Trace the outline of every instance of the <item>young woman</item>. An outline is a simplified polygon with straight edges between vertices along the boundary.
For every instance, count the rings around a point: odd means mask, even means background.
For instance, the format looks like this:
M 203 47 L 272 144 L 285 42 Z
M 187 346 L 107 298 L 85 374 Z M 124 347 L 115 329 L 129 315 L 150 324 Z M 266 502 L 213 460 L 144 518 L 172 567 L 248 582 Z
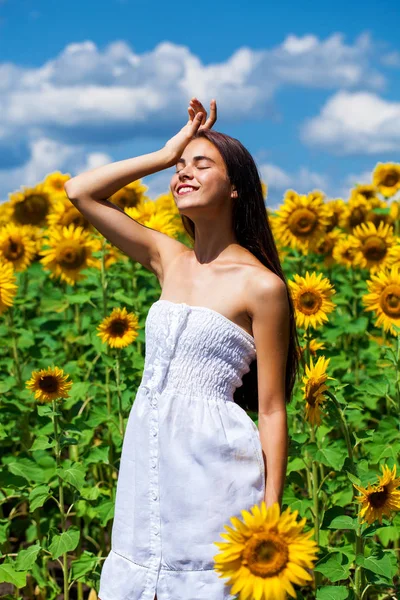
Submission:
M 282 500 L 287 460 L 287 424 L 286 405 L 290 399 L 298 368 L 298 346 L 293 307 L 268 221 L 259 174 L 252 157 L 239 141 L 211 129 L 217 118 L 216 102 L 212 100 L 209 118 L 202 104 L 194 97 L 190 103 L 188 123 L 158 151 L 100 167 L 72 178 L 64 185 L 69 198 L 94 227 L 117 247 L 156 275 L 162 289 L 162 297 L 151 306 L 146 320 L 146 353 L 143 377 L 131 410 L 122 450 L 112 534 L 112 549 L 102 568 L 99 596 L 102 600 L 230 600 L 229 588 L 213 569 L 220 533 L 233 515 L 241 517 L 241 510 L 265 501 L 268 506 Z M 106 199 L 128 183 L 174 165 L 176 169 L 169 184 L 185 228 L 193 242 L 193 248 L 136 222 Z M 247 413 L 249 408 L 259 412 L 258 429 Z

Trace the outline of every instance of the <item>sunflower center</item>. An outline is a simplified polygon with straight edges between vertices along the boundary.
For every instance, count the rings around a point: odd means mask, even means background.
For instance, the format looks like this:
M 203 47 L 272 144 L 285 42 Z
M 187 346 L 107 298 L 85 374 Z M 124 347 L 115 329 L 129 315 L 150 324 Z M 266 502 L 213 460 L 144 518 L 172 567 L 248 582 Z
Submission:
M 111 335 L 115 337 L 123 337 L 128 328 L 128 326 L 126 320 L 122 319 L 114 319 L 111 323 L 110 327 Z
M 24 253 L 24 245 L 19 241 L 14 240 L 10 237 L 8 240 L 8 244 L 4 251 L 4 254 L 9 261 L 15 261 L 21 257 Z
M 42 376 L 40 379 L 40 384 L 39 382 L 40 389 L 44 392 L 49 393 L 53 393 L 57 391 L 58 389 L 58 379 L 51 375 L 46 375 L 48 376 Z
M 378 236 L 372 236 L 364 241 L 362 250 L 364 255 L 368 260 L 377 261 L 381 261 L 385 256 L 387 251 L 387 247 L 384 239 Z
M 311 291 L 306 291 L 300 295 L 298 303 L 300 309 L 303 313 L 308 314 L 315 314 L 319 309 L 321 305 L 321 298 Z
M 360 207 L 355 207 L 351 212 L 351 214 L 349 219 L 349 223 L 352 228 L 353 228 L 361 223 L 365 220 L 366 211 L 364 210 Z
M 294 211 L 288 220 L 288 226 L 291 232 L 295 235 L 301 237 L 306 237 L 310 235 L 314 230 L 318 222 L 317 216 L 310 210 L 306 208 L 301 208 Z
M 376 509 L 382 508 L 385 504 L 387 502 L 388 494 L 386 487 L 387 486 L 382 486 L 382 488 L 380 488 L 376 491 L 369 494 L 368 498 L 371 505 Z
M 385 176 L 382 181 L 382 185 L 386 186 L 387 187 L 392 187 L 398 184 L 399 180 L 399 176 L 397 172 L 395 171 L 389 171 Z
M 85 248 L 78 245 L 71 245 L 69 241 L 67 246 L 66 244 L 59 252 L 59 257 L 58 262 L 60 266 L 66 269 L 79 269 L 85 262 L 86 257 Z
M 400 319 L 400 286 L 397 284 L 389 284 L 383 291 L 380 298 L 380 304 L 383 312 L 392 318 Z
M 271 577 L 279 573 L 287 564 L 289 557 L 288 547 L 285 541 L 273 531 L 255 533 L 247 543 L 243 552 L 243 563 L 247 565 L 249 569 L 254 575 L 262 577 Z
M 32 224 L 36 225 L 43 221 L 49 210 L 49 203 L 47 197 L 43 195 L 31 195 L 26 197 L 23 201 L 19 202 L 15 205 L 14 218 L 21 224 Z
M 320 387 L 320 384 L 314 381 L 310 380 L 308 383 L 307 390 L 307 402 L 310 406 L 314 406 L 316 403 Z

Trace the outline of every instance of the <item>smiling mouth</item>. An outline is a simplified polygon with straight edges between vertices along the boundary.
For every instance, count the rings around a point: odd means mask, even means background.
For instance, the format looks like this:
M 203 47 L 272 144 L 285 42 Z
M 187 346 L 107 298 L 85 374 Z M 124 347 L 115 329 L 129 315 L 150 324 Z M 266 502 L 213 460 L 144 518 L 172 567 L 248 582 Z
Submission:
M 182 189 L 177 191 L 178 195 L 181 196 L 197 191 L 197 188 L 191 188 L 187 187 L 189 188 L 180 188 Z M 185 191 L 182 191 L 183 190 Z

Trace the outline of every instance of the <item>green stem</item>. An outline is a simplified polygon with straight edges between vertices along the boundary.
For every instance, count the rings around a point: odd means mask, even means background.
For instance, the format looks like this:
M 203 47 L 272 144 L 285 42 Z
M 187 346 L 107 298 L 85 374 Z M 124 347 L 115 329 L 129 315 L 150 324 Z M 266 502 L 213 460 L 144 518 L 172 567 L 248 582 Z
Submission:
M 363 580 L 363 569 L 361 565 L 356 565 L 355 572 L 354 591 L 356 600 L 361 600 L 362 596 Z M 358 517 L 358 525 L 356 533 L 356 546 L 355 551 L 356 559 L 358 555 L 364 555 L 364 542 L 361 536 L 361 531 L 360 514 Z
M 125 435 L 124 434 L 124 425 L 122 409 L 122 397 L 120 387 L 120 350 L 118 347 L 116 350 L 116 365 L 115 369 L 116 379 L 117 390 L 118 404 L 119 417 L 120 429 L 121 436 Z
M 105 317 L 107 313 L 107 289 L 108 283 L 106 279 L 105 266 L 105 252 L 106 240 L 107 239 L 103 238 L 102 243 L 101 267 L 101 280 L 103 300 L 103 317 Z
M 327 396 L 331 398 L 339 416 L 342 430 L 346 443 L 348 453 L 351 464 L 352 471 L 355 475 L 356 469 L 354 461 L 352 444 L 351 443 L 350 435 L 348 427 L 342 410 L 339 403 L 334 395 L 328 390 L 326 390 L 325 393 Z
M 55 436 L 55 453 L 57 469 L 59 469 L 61 465 L 61 452 L 58 427 L 58 418 L 56 400 L 52 400 L 53 411 L 52 418 Z M 61 529 L 63 533 L 65 530 L 65 521 L 66 523 L 64 504 L 64 496 L 63 481 L 59 474 L 58 476 L 59 488 L 59 500 L 61 520 Z M 68 572 L 67 553 L 63 553 L 63 568 L 64 590 L 64 596 L 63 600 L 69 600 L 68 577 Z
M 12 344 L 12 349 L 14 362 L 15 366 L 16 378 L 19 389 L 22 389 L 23 385 L 21 373 L 21 368 L 18 353 L 17 340 L 14 328 L 14 317 L 13 313 L 14 309 L 13 306 L 11 306 L 8 313 L 9 322 L 8 323 L 11 332 Z
M 320 527 L 319 516 L 318 488 L 318 468 L 316 460 L 312 460 L 312 490 L 313 506 L 314 520 L 315 540 L 318 546 L 319 544 L 319 531 Z M 319 585 L 321 581 L 321 573 L 314 571 L 315 583 L 315 589 L 317 590 Z M 311 424 L 311 440 L 314 444 L 316 441 L 314 426 L 315 425 Z

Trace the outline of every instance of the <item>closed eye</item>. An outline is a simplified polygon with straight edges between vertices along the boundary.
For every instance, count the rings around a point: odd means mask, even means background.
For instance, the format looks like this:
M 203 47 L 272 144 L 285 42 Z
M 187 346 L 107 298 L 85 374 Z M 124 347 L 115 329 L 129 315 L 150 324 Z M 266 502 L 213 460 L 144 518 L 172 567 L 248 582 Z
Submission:
M 199 169 L 207 169 L 211 167 L 209 167 L 196 167 Z M 175 173 L 179 173 L 182 169 L 180 170 L 176 170 Z

